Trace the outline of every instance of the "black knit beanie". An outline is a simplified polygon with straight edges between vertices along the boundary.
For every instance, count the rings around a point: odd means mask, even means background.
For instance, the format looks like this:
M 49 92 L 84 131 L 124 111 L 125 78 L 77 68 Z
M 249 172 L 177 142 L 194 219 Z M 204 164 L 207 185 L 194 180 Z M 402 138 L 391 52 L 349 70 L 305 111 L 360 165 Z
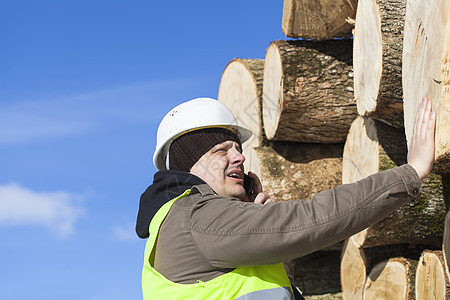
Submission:
M 206 128 L 192 131 L 182 135 L 174 140 L 171 144 L 169 150 L 169 170 L 176 170 L 185 172 L 189 172 L 192 166 L 207 152 L 216 145 L 228 140 L 234 141 L 241 144 L 236 134 L 228 129 L 222 128 Z

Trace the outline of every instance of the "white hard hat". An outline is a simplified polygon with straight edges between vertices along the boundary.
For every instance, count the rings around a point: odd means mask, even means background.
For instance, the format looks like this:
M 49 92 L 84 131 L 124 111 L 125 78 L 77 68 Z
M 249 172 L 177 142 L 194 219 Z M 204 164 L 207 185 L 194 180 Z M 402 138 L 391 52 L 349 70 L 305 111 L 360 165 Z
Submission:
M 153 162 L 157 170 L 162 170 L 169 169 L 168 162 L 168 154 L 169 148 L 173 140 L 183 134 L 194 130 L 215 127 L 221 127 L 231 129 L 237 136 L 242 144 L 251 137 L 252 133 L 250 130 L 238 125 L 234 116 L 228 108 L 220 101 L 210 98 L 197 98 L 178 105 L 165 115 L 158 128 L 157 135 L 157 143 L 153 158 Z

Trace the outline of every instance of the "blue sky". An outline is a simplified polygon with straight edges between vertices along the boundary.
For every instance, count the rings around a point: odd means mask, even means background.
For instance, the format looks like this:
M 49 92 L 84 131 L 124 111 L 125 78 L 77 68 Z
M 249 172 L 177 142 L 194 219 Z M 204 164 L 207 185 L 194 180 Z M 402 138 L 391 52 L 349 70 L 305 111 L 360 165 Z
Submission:
M 124 1 L 104 0 L 50 1 L 0 0 L 0 248 L 0 299 L 16 300 L 55 299 L 141 299 L 140 275 L 145 242 L 134 234 L 134 225 L 140 195 L 151 182 L 155 170 L 151 162 L 157 126 L 164 114 L 177 104 L 196 97 L 204 96 L 216 98 L 222 72 L 229 61 L 235 58 L 263 58 L 271 41 L 284 38 L 281 29 L 283 1 Z

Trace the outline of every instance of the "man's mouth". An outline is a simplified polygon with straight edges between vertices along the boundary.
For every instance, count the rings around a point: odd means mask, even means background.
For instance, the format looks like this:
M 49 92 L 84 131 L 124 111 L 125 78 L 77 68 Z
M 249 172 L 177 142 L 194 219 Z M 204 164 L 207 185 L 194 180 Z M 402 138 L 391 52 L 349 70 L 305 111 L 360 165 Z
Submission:
M 241 179 L 241 176 L 239 174 L 235 173 L 232 173 L 227 176 L 234 178 Z
M 239 180 L 243 180 L 243 172 L 239 170 L 231 170 L 227 175 L 227 177 L 231 177 L 231 178 Z

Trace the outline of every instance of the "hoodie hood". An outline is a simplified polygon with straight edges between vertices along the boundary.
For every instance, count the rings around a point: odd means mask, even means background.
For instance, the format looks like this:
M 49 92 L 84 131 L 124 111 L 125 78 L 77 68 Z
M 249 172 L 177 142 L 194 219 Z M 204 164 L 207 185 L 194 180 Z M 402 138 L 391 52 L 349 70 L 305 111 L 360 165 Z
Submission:
M 153 217 L 162 206 L 169 201 L 180 195 L 188 189 L 190 189 L 195 185 L 206 184 L 203 180 L 192 174 L 185 172 L 169 170 L 165 170 L 155 173 L 153 182 L 141 196 L 140 199 L 139 209 L 137 217 L 136 230 L 137 235 L 141 238 L 147 238 L 149 235 L 149 226 Z

